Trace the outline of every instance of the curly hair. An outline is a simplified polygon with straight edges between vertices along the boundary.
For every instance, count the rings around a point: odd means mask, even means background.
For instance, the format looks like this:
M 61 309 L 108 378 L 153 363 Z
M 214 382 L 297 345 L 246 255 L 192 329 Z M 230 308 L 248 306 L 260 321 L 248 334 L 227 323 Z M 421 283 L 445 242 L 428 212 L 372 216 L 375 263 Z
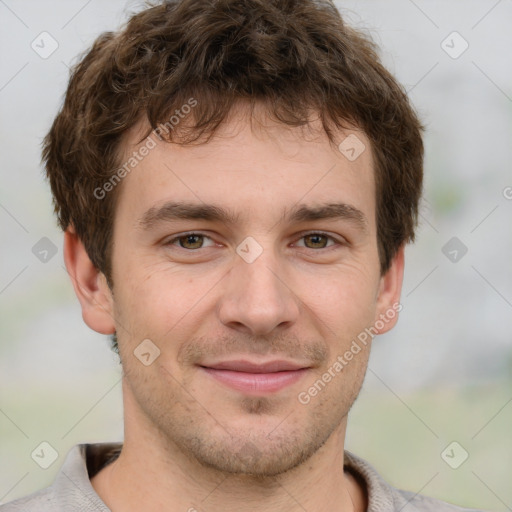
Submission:
M 375 44 L 363 34 L 346 25 L 335 6 L 326 0 L 171 0 L 147 8 L 131 17 L 121 31 L 102 33 L 72 70 L 63 105 L 43 143 L 43 158 L 50 183 L 59 224 L 63 230 L 72 225 L 95 267 L 104 273 L 111 288 L 111 244 L 113 220 L 119 187 L 115 187 L 106 197 L 98 197 L 98 188 L 119 175 L 120 158 L 125 133 L 142 119 L 157 131 L 182 106 L 194 99 L 194 107 L 186 123 L 166 132 L 166 141 L 192 145 L 205 137 L 209 140 L 238 101 L 262 104 L 270 117 L 289 126 L 307 126 L 314 111 L 332 144 L 336 130 L 356 125 L 371 141 L 376 187 L 377 236 L 381 273 L 386 271 L 402 243 L 414 240 L 423 175 L 423 157 L 422 126 L 403 88 L 381 64 Z

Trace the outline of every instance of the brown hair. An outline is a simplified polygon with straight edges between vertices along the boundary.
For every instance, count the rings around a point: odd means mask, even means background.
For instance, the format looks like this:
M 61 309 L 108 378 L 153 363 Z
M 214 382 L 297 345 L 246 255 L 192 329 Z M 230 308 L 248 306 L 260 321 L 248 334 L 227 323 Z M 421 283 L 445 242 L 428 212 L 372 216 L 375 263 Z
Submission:
M 135 14 L 121 31 L 101 34 L 72 72 L 63 105 L 44 141 L 43 156 L 54 199 L 55 209 L 62 230 L 73 225 L 94 265 L 103 272 L 112 287 L 110 251 L 117 187 L 104 198 L 98 198 L 98 191 L 119 172 L 123 135 L 140 120 L 148 119 L 151 129 L 159 129 L 166 122 L 167 140 L 172 141 L 174 132 L 168 121 L 178 108 L 194 99 L 193 124 L 187 116 L 187 129 L 180 127 L 182 143 L 193 143 L 205 135 L 209 139 L 238 101 L 263 103 L 269 115 L 283 123 L 294 126 L 307 126 L 313 112 L 319 116 L 330 141 L 334 141 L 333 129 L 354 125 L 363 130 L 371 142 L 375 165 L 378 242 L 381 272 L 385 273 L 401 244 L 413 240 L 422 185 L 423 147 L 420 123 L 403 89 L 380 63 L 374 44 L 360 33 L 347 26 L 332 3 L 326 0 L 171 0 Z

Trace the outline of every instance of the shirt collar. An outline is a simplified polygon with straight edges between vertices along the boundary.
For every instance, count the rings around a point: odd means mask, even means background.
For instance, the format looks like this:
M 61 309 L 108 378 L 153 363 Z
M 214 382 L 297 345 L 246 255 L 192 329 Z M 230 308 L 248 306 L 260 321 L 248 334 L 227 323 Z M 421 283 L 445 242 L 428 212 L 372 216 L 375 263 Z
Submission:
M 56 497 L 66 497 L 66 509 L 73 509 L 73 506 L 79 506 L 84 512 L 110 512 L 90 483 L 90 479 L 106 465 L 116 459 L 122 449 L 122 443 L 98 443 L 94 444 L 77 444 L 70 450 L 52 487 L 52 493 Z M 361 479 L 366 486 L 368 501 L 368 507 L 367 512 L 392 512 L 396 510 L 397 505 L 406 505 L 407 501 L 400 496 L 391 486 L 384 481 L 373 467 L 367 462 L 349 451 L 345 450 L 344 455 L 344 468 Z

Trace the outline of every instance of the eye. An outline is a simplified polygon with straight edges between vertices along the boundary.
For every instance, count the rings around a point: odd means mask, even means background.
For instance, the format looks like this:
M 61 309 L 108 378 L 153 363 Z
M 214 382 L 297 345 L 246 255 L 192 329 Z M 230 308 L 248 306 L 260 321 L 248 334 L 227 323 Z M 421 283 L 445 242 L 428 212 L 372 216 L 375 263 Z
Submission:
M 328 248 L 328 242 L 331 241 L 335 243 L 330 245 L 342 245 L 342 242 L 337 240 L 333 237 L 324 233 L 320 232 L 311 232 L 313 233 L 308 233 L 302 236 L 300 240 L 305 240 L 305 247 L 311 249 L 321 249 Z
M 165 246 L 176 246 L 179 248 L 189 251 L 193 251 L 204 248 L 215 246 L 215 242 L 205 234 L 194 232 L 189 233 L 184 233 L 173 237 L 164 243 Z M 298 245 L 298 246 L 310 249 L 327 249 L 332 247 L 344 245 L 342 241 L 336 239 L 332 236 L 322 232 L 311 232 L 303 235 L 299 240 L 300 241 L 304 240 L 304 245 Z M 210 245 L 204 245 L 207 240 L 211 241 Z
M 166 246 L 177 246 L 183 249 L 190 250 L 200 249 L 205 247 L 204 244 L 204 240 L 211 240 L 210 237 L 200 233 L 186 233 L 174 237 L 165 242 Z

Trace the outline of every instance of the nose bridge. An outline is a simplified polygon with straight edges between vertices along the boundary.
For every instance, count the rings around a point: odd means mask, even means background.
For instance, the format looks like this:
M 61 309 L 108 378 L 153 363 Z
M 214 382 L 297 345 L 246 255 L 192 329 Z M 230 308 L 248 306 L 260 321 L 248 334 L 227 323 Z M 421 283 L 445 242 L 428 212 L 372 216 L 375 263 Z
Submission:
M 275 300 L 279 300 L 283 292 L 281 289 L 284 285 L 279 275 L 279 266 L 274 255 L 271 254 L 271 249 L 267 249 L 252 262 L 242 261 L 238 261 L 235 266 L 235 272 L 237 276 L 236 282 L 241 284 L 242 288 L 246 287 L 242 297 L 258 302 L 264 298 L 266 303 Z
M 296 298 L 290 289 L 280 271 L 282 266 L 268 238 L 265 244 L 261 238 L 258 242 L 253 237 L 248 237 L 237 247 L 232 269 L 226 277 L 228 281 L 221 301 L 220 314 L 222 323 L 231 327 L 248 330 L 253 334 L 267 334 L 279 326 L 295 322 L 298 316 L 299 310 Z

